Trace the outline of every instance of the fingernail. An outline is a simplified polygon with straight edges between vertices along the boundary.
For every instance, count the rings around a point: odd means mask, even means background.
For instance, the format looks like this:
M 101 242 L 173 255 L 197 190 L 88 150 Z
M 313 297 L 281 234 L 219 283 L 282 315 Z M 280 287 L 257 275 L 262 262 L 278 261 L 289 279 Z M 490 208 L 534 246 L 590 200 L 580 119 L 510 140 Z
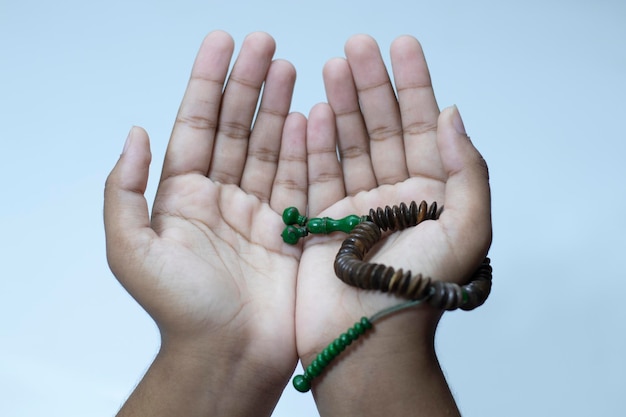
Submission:
M 462 135 L 467 136 L 466 130 L 459 111 L 457 106 L 455 104 L 453 107 L 454 107 L 452 122 L 454 127 L 457 132 L 458 133 Z
M 134 131 L 134 125 L 130 130 L 126 139 L 125 142 L 122 153 L 123 154 L 126 152 L 130 144 L 131 139 Z

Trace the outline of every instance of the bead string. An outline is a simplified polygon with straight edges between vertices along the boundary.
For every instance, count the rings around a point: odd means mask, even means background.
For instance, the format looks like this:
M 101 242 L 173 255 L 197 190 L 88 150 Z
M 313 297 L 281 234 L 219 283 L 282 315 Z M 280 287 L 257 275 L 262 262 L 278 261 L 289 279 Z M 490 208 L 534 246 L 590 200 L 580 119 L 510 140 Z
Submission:
M 398 231 L 415 226 L 426 220 L 437 220 L 441 212 L 435 201 L 429 208 L 425 200 L 418 205 L 413 200 L 408 207 L 404 202 L 397 206 L 373 209 L 366 216 L 350 215 L 337 220 L 326 217 L 309 219 L 299 213 L 296 207 L 285 208 L 282 218 L 286 226 L 281 235 L 285 243 L 294 244 L 309 234 L 327 234 L 340 231 L 348 234 L 337 254 L 334 265 L 336 276 L 348 284 L 363 289 L 372 289 L 396 294 L 410 299 L 410 301 L 385 309 L 368 318 L 364 317 L 352 327 L 328 345 L 305 370 L 304 374 L 294 376 L 293 386 L 302 393 L 310 390 L 312 379 L 320 375 L 324 368 L 350 344 L 373 327 L 373 323 L 393 313 L 427 302 L 432 306 L 440 309 L 451 310 L 456 309 L 471 310 L 483 304 L 491 291 L 492 269 L 489 258 L 485 258 L 468 283 L 462 286 L 454 283 L 432 280 L 419 274 L 414 275 L 409 271 L 396 270 L 388 266 L 364 261 L 366 254 L 382 237 L 381 231 Z
M 398 312 L 421 304 L 425 300 L 421 299 L 419 300 L 414 300 L 390 307 L 375 314 L 369 318 L 363 317 L 344 333 L 330 343 L 317 356 L 305 370 L 304 374 L 295 375 L 292 382 L 295 389 L 300 392 L 304 393 L 310 390 L 311 386 L 311 381 L 322 373 L 323 369 L 329 365 L 333 359 L 346 349 L 351 343 L 373 328 L 373 324 L 385 317 Z

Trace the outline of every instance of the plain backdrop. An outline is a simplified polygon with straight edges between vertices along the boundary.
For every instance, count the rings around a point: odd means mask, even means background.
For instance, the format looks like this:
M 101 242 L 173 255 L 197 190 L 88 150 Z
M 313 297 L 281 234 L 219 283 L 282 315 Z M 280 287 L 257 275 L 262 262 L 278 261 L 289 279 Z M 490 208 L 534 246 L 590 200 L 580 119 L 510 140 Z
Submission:
M 420 1 L 190 1 L 63 1 L 0 1 L 0 413 L 4 416 L 113 416 L 143 374 L 158 349 L 158 333 L 152 321 L 116 281 L 106 264 L 102 220 L 102 187 L 132 125 L 141 125 L 151 134 L 153 158 L 148 200 L 152 199 L 168 137 L 198 47 L 206 33 L 219 28 L 230 32 L 239 47 L 247 32 L 268 31 L 277 41 L 276 57 L 291 60 L 299 71 L 292 110 L 307 113 L 314 104 L 325 100 L 320 69 L 328 58 L 343 55 L 343 45 L 350 35 L 367 32 L 378 40 L 386 60 L 392 39 L 410 33 L 423 43 L 440 107 L 458 104 L 470 136 L 489 163 L 493 195 L 494 240 L 490 255 L 495 268 L 492 298 L 477 311 L 447 313 L 440 326 L 436 341 L 440 360 L 464 416 L 623 416 L 626 364 L 624 252 L 626 248 L 625 136 L 626 58 L 626 1 Z M 311 395 L 296 393 L 289 385 L 275 410 L 274 416 L 318 416 Z

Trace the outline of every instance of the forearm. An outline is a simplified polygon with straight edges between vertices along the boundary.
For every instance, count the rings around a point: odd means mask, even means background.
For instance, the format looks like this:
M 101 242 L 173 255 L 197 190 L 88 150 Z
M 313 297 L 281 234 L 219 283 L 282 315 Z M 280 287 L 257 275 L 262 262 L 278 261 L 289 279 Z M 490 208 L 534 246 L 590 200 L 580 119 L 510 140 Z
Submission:
M 328 367 L 324 374 L 317 378 L 313 385 L 314 396 L 321 416 L 458 416 L 459 412 L 437 360 L 434 348 L 434 331 L 436 319 L 429 319 L 430 325 L 420 328 L 416 324 L 425 322 L 415 316 L 425 312 L 408 312 L 384 320 L 376 324 L 371 333 L 358 340 L 336 359 L 338 363 Z
M 267 377 L 269 369 L 259 369 L 262 365 L 233 354 L 224 349 L 208 353 L 191 346 L 184 346 L 176 344 L 164 344 L 144 377 L 118 413 L 118 417 L 147 416 L 157 417 L 162 416 L 213 416 L 226 415 L 234 417 L 243 416 L 269 416 L 277 403 L 286 381 L 285 377 L 279 375 L 275 378 Z M 265 375 L 265 379 L 258 376 Z

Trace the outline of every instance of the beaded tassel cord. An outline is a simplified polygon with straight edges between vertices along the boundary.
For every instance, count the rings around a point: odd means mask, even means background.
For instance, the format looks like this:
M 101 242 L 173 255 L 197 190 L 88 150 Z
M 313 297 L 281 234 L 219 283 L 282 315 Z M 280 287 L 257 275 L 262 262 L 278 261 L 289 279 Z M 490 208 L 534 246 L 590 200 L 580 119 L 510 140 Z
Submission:
M 432 280 L 419 274 L 414 274 L 410 271 L 396 270 L 392 267 L 364 261 L 365 255 L 382 239 L 382 231 L 393 232 L 416 226 L 426 220 L 436 220 L 440 213 L 435 202 L 429 207 L 424 200 L 418 205 L 413 200 L 408 207 L 404 202 L 397 206 L 373 209 L 366 216 L 350 215 L 338 220 L 326 217 L 308 219 L 300 214 L 296 208 L 290 207 L 283 212 L 283 220 L 286 226 L 281 236 L 286 243 L 295 244 L 299 239 L 311 234 L 328 234 L 340 231 L 348 234 L 337 254 L 334 265 L 335 274 L 344 282 L 358 288 L 388 292 L 411 300 L 380 312 L 369 318 L 364 317 L 345 333 L 329 344 L 306 369 L 304 374 L 295 376 L 293 380 L 294 387 L 302 393 L 310 389 L 312 379 L 320 375 L 324 368 L 350 344 L 373 327 L 374 322 L 388 315 L 426 302 L 436 308 L 448 310 L 458 309 L 471 310 L 483 304 L 491 291 L 492 271 L 489 258 L 485 258 L 468 283 L 462 286 L 452 283 Z

